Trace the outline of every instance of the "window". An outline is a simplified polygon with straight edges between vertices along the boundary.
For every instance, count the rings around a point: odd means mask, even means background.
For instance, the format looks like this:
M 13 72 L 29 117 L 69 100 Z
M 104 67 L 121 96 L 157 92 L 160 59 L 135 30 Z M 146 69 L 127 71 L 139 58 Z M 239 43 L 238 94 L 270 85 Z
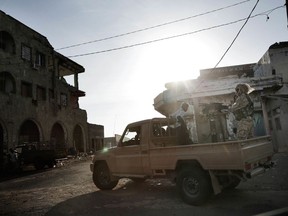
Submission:
M 12 75 L 8 72 L 1 72 L 0 75 L 0 90 L 1 92 L 10 93 L 16 93 L 16 86 L 15 81 Z
M 31 61 L 31 54 L 32 50 L 31 47 L 29 47 L 25 45 L 22 44 L 21 55 L 22 59 L 29 61 Z
M 177 133 L 180 131 L 177 129 L 182 129 L 179 127 L 177 128 L 175 119 L 166 119 L 162 120 L 157 120 L 153 121 L 150 133 L 151 133 L 151 142 L 152 142 L 154 146 L 159 147 L 173 146 L 177 145 L 181 145 L 182 138 L 185 138 L 185 136 L 182 137 L 181 133 Z
M 159 137 L 170 136 L 174 136 L 176 135 L 175 124 L 175 120 L 169 120 L 171 121 L 166 121 L 157 123 L 153 123 L 152 132 L 154 137 Z
M 166 131 L 167 131 L 168 126 L 166 125 L 162 125 L 159 123 L 154 123 L 153 126 L 153 136 L 156 137 L 162 137 L 167 135 Z
M 60 98 L 61 102 L 60 100 L 61 106 L 62 106 L 66 107 L 67 105 L 67 94 L 61 93 Z
M 37 100 L 41 100 L 42 101 L 46 100 L 46 91 L 44 87 L 38 86 L 37 87 Z
M 138 145 L 140 144 L 141 132 L 141 126 L 139 126 L 135 127 L 127 128 L 125 132 L 125 137 L 122 138 L 124 139 L 119 142 L 121 142 L 123 146 Z
M 54 93 L 53 89 L 49 89 L 49 101 L 52 102 L 54 101 L 55 97 L 54 98 Z
M 41 66 L 39 67 L 44 66 L 45 66 L 45 55 L 42 53 L 38 52 L 36 53 L 35 66 Z
M 24 97 L 32 97 L 32 84 L 27 82 L 22 81 L 21 86 L 21 95 Z
M 13 37 L 7 32 L 3 31 L 0 31 L 0 50 L 1 50 L 7 53 L 14 54 L 15 52 L 15 45 Z

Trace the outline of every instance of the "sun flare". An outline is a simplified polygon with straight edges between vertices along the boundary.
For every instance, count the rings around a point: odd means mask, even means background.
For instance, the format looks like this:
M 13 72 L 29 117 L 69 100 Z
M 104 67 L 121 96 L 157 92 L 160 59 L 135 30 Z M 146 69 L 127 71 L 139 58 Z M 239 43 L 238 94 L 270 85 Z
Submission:
M 191 79 L 196 79 L 199 75 L 200 69 L 204 69 L 208 67 L 214 60 L 213 56 L 209 49 L 208 45 L 201 41 L 197 40 L 192 40 L 188 38 L 184 39 L 172 40 L 156 44 L 143 50 L 141 54 L 140 59 L 141 65 L 135 65 L 138 71 L 137 70 L 138 77 L 140 73 L 141 80 L 143 82 L 157 85 L 158 84 L 162 85 L 162 89 L 165 83 Z

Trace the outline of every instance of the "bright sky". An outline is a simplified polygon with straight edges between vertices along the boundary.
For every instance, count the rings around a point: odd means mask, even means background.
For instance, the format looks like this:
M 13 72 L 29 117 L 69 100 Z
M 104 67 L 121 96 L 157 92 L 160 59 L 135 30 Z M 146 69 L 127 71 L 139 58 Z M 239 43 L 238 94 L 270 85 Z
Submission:
M 232 24 L 204 31 L 197 31 L 247 18 L 258 0 L 245 1 L 241 0 L 116 0 L 53 0 L 46 1 L 32 0 L 0 0 L 0 9 L 46 37 L 50 43 L 57 51 L 66 56 L 73 56 L 118 48 L 188 33 L 190 34 L 143 45 L 114 51 L 70 58 L 81 65 L 87 70 L 79 76 L 79 88 L 86 92 L 86 97 L 80 99 L 80 107 L 86 110 L 89 123 L 104 125 L 105 131 L 105 137 L 121 134 L 127 124 L 134 121 L 161 116 L 153 107 L 154 98 L 165 89 L 165 83 L 175 81 L 198 78 L 200 69 L 213 68 L 233 41 L 245 20 Z M 252 15 L 263 14 L 250 19 L 222 61 L 219 66 L 229 66 L 241 64 L 256 63 L 274 42 L 287 41 L 288 36 L 286 9 L 283 7 L 267 12 L 285 4 L 285 0 L 260 0 Z M 57 50 L 59 48 L 115 36 L 190 17 L 235 4 L 242 2 L 242 4 L 207 14 L 160 27 L 99 42 L 92 43 L 67 49 Z

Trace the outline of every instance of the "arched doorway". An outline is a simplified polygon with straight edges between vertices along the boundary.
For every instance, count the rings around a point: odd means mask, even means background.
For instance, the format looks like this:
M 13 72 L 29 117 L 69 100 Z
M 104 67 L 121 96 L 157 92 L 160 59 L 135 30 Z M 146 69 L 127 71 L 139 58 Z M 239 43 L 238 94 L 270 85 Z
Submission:
M 26 120 L 21 126 L 19 132 L 19 144 L 30 143 L 34 143 L 38 145 L 39 145 L 40 139 L 40 134 L 39 129 L 35 122 L 31 120 Z
M 73 141 L 74 147 L 78 150 L 76 151 L 83 152 L 84 152 L 84 140 L 82 128 L 78 125 L 76 125 L 74 129 L 73 136 Z
M 55 149 L 56 153 L 56 157 L 59 158 L 65 157 L 67 156 L 67 152 L 65 138 L 65 133 L 63 128 L 61 124 L 57 122 L 57 123 L 54 124 L 51 131 L 50 142 L 50 148 L 51 148 Z
M 51 135 L 50 140 L 51 138 L 51 143 L 53 144 L 55 148 L 65 148 L 65 135 L 64 130 L 61 124 L 59 123 L 55 123 L 52 128 Z

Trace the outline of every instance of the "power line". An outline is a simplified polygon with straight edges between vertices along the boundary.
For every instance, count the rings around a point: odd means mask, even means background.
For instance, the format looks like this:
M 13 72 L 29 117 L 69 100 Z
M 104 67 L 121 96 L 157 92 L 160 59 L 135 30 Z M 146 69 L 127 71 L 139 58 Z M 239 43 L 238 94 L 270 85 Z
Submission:
M 90 55 L 103 53 L 108 52 L 125 49 L 134 47 L 148 44 L 166 40 L 180 37 L 198 33 L 201 32 L 211 30 L 213 29 L 222 27 L 237 23 L 242 21 L 247 20 L 247 18 L 243 18 L 238 20 L 222 24 L 206 28 L 190 32 L 182 34 L 172 36 L 158 39 L 153 40 L 134 44 L 120 47 L 116 48 L 109 49 L 87 53 L 74 55 L 68 56 L 67 57 L 71 58 L 85 56 Z M 258 17 L 256 16 L 266 15 L 266 13 L 272 11 L 270 10 L 266 11 L 249 17 L 252 18 Z M 279 6 L 271 10 L 273 10 L 273 11 L 280 8 L 285 7 L 283 6 Z
M 259 2 L 259 0 L 257 0 L 257 1 L 253 8 L 248 16 L 246 20 L 236 35 L 232 42 L 222 56 L 218 62 L 215 66 L 214 68 L 216 68 L 220 63 L 223 59 L 234 43 L 240 34 L 240 33 L 244 27 L 247 23 L 249 19 L 250 19 L 252 14 Z
M 104 38 L 90 41 L 77 44 L 64 47 L 56 49 L 54 50 L 61 50 L 65 49 L 72 48 L 88 44 L 99 42 L 125 36 L 145 31 L 152 29 L 157 28 L 168 25 L 183 21 L 184 21 L 198 17 L 212 13 L 226 9 L 232 7 L 245 3 L 252 0 L 246 0 L 244 1 L 230 5 L 216 9 L 206 12 L 191 16 L 173 21 L 168 22 L 145 28 L 129 32 L 117 35 Z

